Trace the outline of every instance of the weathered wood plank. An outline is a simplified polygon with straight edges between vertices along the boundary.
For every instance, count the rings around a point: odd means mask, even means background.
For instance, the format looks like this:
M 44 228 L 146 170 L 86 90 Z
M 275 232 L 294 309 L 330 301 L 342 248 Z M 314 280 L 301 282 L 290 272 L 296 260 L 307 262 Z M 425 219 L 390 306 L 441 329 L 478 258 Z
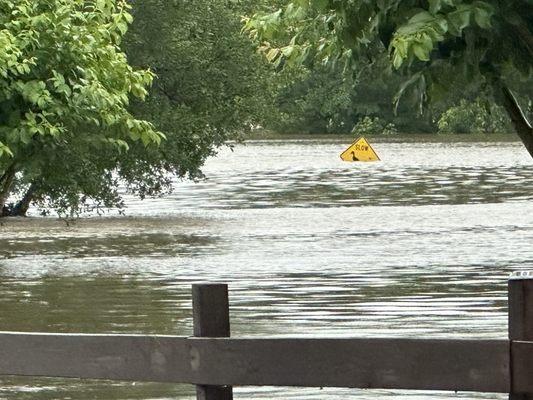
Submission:
M 520 393 L 523 397 L 517 397 L 520 398 L 526 398 L 533 395 L 533 342 L 525 342 L 515 341 L 511 343 L 512 349 L 512 371 L 514 371 L 513 376 L 513 389 L 516 393 Z
M 0 375 L 24 375 L 186 383 L 217 386 L 226 385 L 336 387 L 473 391 L 508 393 L 510 389 L 509 364 L 510 345 L 508 340 L 426 340 L 404 339 L 274 339 L 186 338 L 161 336 L 19 334 L 0 333 Z
M 514 274 L 509 281 L 508 286 L 508 319 L 509 339 L 513 341 L 533 341 L 533 274 L 529 272 L 519 272 Z M 510 400 L 533 400 L 533 394 L 526 394 L 523 389 L 524 375 L 527 371 L 521 370 L 519 366 L 524 365 L 524 354 L 519 352 L 525 347 L 521 345 L 515 346 L 511 346 L 511 389 L 509 397 Z M 533 376 L 530 373 L 529 380 Z
M 196 371 L 201 371 L 199 383 L 239 385 L 262 385 L 285 386 L 382 388 L 495 392 L 508 393 L 510 388 L 509 367 L 509 341 L 473 340 L 356 339 L 191 339 L 198 342 L 192 349 Z
M 190 382 L 192 378 L 189 357 L 190 345 L 187 338 L 160 336 L 122 335 L 87 335 L 65 334 L 0 333 L 0 375 L 13 375 L 88 378 L 134 381 L 173 382 Z
M 228 284 L 196 284 L 192 286 L 193 309 L 193 329 L 195 337 L 230 337 L 230 322 L 229 307 Z M 233 390 L 231 386 L 196 385 L 196 394 L 197 400 L 233 400 Z
M 228 286 L 225 284 L 196 284 L 192 286 L 193 310 L 193 328 L 195 337 L 230 337 L 229 301 L 228 294 Z

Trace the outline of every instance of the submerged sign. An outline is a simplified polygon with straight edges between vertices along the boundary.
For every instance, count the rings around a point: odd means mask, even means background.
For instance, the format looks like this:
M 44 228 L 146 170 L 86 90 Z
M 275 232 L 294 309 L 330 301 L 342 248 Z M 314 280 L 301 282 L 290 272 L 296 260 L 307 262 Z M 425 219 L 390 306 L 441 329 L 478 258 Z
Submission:
M 343 161 L 351 162 L 360 161 L 366 162 L 373 161 L 379 161 L 380 159 L 378 155 L 364 137 L 362 137 L 357 140 L 347 149 L 343 152 L 340 156 Z

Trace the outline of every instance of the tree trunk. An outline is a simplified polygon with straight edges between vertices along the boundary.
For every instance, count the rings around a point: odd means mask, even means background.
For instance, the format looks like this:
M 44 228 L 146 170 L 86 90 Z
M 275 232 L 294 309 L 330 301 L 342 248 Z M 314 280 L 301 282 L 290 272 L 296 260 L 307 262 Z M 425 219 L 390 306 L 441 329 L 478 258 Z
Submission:
M 508 87 L 504 85 L 501 85 L 501 89 L 503 96 L 503 105 L 511 119 L 516 132 L 522 141 L 531 156 L 533 157 L 533 129 L 527 118 L 521 108 L 516 98 Z
M 34 198 L 38 188 L 38 186 L 34 181 L 30 186 L 26 192 L 23 197 L 9 212 L 9 216 L 16 216 L 25 217 L 31 203 Z
M 12 165 L 6 170 L 4 174 L 0 179 L 0 217 L 4 216 L 5 210 L 5 204 L 9 196 L 14 180 L 16 173 L 15 167 Z

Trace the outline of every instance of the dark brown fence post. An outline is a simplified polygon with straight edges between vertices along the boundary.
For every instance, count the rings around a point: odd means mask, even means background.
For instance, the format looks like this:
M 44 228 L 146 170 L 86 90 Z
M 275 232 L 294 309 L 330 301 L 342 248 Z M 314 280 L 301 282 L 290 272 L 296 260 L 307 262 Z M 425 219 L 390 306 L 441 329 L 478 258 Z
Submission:
M 509 320 L 509 339 L 517 341 L 533 341 L 533 273 L 529 272 L 517 272 L 512 275 L 509 281 L 508 288 L 509 312 L 508 316 Z M 511 393 L 508 398 L 511 400 L 533 400 L 533 395 L 518 393 L 513 393 L 515 385 L 520 379 L 529 379 L 532 377 L 523 376 L 525 371 L 520 371 L 513 369 L 513 361 L 515 357 L 511 349 Z
M 192 286 L 194 337 L 230 337 L 229 305 L 228 292 L 228 286 L 225 284 L 197 284 Z M 233 400 L 232 386 L 219 386 L 197 385 L 197 400 Z

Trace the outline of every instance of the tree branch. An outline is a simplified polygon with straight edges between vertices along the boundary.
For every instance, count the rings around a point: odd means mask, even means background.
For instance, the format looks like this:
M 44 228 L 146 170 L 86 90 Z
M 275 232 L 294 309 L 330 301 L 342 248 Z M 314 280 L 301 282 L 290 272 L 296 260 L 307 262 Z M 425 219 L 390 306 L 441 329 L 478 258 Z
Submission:
M 11 191 L 14 180 L 16 173 L 15 165 L 13 163 L 6 171 L 2 177 L 0 191 L 0 216 L 4 216 L 4 207 L 7 200 Z
M 512 25 L 514 31 L 520 40 L 525 46 L 527 49 L 529 53 L 530 57 L 533 57 L 533 36 L 527 27 L 526 23 L 524 22 L 519 25 Z
M 503 105 L 511 119 L 516 132 L 524 144 L 530 155 L 533 157 L 533 128 L 525 115 L 512 91 L 505 85 L 501 83 L 501 90 L 503 94 Z
M 35 197 L 36 192 L 38 191 L 39 185 L 33 181 L 30 186 L 26 192 L 23 197 L 13 208 L 10 212 L 10 216 L 19 216 L 23 217 L 26 216 L 28 210 L 31 203 Z
M 14 163 L 9 166 L 9 167 L 5 169 L 4 173 L 0 176 L 0 185 L 2 185 L 5 180 L 6 180 L 9 175 L 11 170 L 14 169 L 15 165 L 15 163 Z

